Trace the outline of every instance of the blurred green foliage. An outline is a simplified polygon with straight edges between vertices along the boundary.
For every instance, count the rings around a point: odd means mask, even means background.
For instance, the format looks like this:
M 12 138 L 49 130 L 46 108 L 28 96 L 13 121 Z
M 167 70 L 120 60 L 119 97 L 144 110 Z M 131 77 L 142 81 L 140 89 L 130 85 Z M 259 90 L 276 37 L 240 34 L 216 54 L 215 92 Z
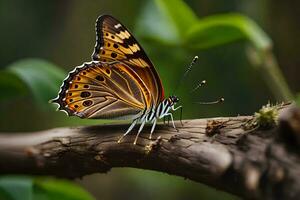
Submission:
M 300 105 L 300 94 L 298 94 L 296 98 L 296 102 L 298 105 L 299 107 Z
M 181 48 L 186 51 L 189 50 L 203 50 L 214 47 L 241 40 L 245 40 L 249 41 L 254 50 L 256 55 L 256 63 L 251 65 L 258 68 L 263 77 L 267 77 L 270 89 L 278 100 L 288 100 L 292 98 L 292 94 L 278 66 L 275 58 L 272 52 L 272 41 L 262 29 L 252 20 L 246 16 L 237 13 L 221 14 L 211 16 L 202 18 L 197 18 L 195 14 L 183 1 L 178 0 L 170 2 L 165 0 L 155 0 L 156 4 L 150 0 L 141 17 L 137 32 L 144 37 L 172 47 Z M 249 56 L 251 63 L 254 56 Z
M 221 45 L 243 39 L 250 41 L 252 45 L 259 50 L 267 49 L 271 47 L 272 43 L 270 39 L 258 25 L 253 21 L 249 18 L 243 15 L 239 14 L 220 14 L 215 16 L 206 17 L 201 19 L 188 30 L 186 38 L 186 45 L 190 44 L 190 48 L 204 49 L 213 47 L 217 45 Z
M 77 60 L 82 60 L 87 54 L 91 54 L 94 40 L 93 25 L 97 15 L 107 12 L 112 12 L 131 29 L 134 23 L 130 24 L 130 17 L 136 21 L 134 28 L 137 38 L 156 65 L 164 84 L 165 88 L 170 94 L 189 62 L 194 55 L 200 55 L 200 68 L 195 66 L 178 92 L 181 102 L 184 106 L 184 117 L 191 118 L 205 116 L 245 114 L 252 113 L 269 99 L 278 101 L 290 99 L 292 95 L 280 70 L 273 52 L 273 43 L 269 36 L 250 18 L 242 14 L 236 13 L 217 14 L 206 17 L 199 17 L 184 1 L 178 0 L 169 1 L 165 0 L 142 1 L 132 0 L 126 2 L 131 6 L 132 15 L 122 11 L 124 5 L 105 1 L 100 4 L 77 1 L 75 3 L 47 2 L 46 10 L 41 9 L 46 5 L 29 1 L 22 6 L 30 10 L 30 15 L 26 15 L 20 10 L 19 18 L 13 17 L 16 26 L 21 27 L 26 37 L 32 37 L 30 41 L 24 40 L 10 43 L 0 56 L 3 61 L 7 58 L 19 59 L 0 71 L 0 108 L 1 112 L 0 129 L 18 131 L 42 129 L 59 126 L 104 123 L 98 121 L 75 119 L 69 119 L 62 113 L 54 113 L 55 108 L 47 102 L 56 96 L 62 81 L 67 74 L 65 70 L 46 60 L 57 63 L 61 66 L 68 65 L 80 65 Z M 1 177 L 0 182 L 0 199 L 94 199 L 75 184 L 67 181 L 29 177 Z M 152 193 L 151 189 L 157 191 L 155 198 L 178 199 L 190 192 L 194 193 L 195 198 L 208 199 L 235 199 L 235 197 L 221 193 L 217 193 L 210 188 L 152 172 L 129 170 L 123 178 L 134 180 L 135 189 L 139 189 L 142 198 L 144 193 Z M 204 93 L 207 100 L 218 98 L 220 94 L 225 97 L 225 104 L 212 107 L 195 106 L 194 102 L 202 98 Z M 206 77 L 209 84 L 199 92 L 191 94 L 189 90 Z M 9 4 L 1 3 L 2 15 L 8 15 Z M 12 42 L 19 36 L 16 32 L 12 32 Z M 21 17 L 28 20 L 27 23 L 18 24 Z M 27 32 L 33 27 L 37 28 L 33 35 Z M 119 196 L 136 197 L 130 195 L 123 191 Z M 41 57 L 46 59 L 27 59 L 28 56 Z M 188 1 L 190 5 L 198 5 L 196 1 Z M 175 183 L 172 187 L 168 187 L 169 182 Z M 113 182 L 115 188 L 120 180 Z M 69 8 L 69 12 L 60 11 Z M 136 14 L 135 10 L 140 10 L 139 15 Z M 227 2 L 222 4 L 226 9 Z M 297 100 L 300 106 L 300 95 Z M 51 17 L 56 12 L 56 18 Z M 23 47 L 20 51 L 20 41 Z M 14 45 L 19 48 L 13 49 Z
M 30 93 L 36 102 L 38 104 L 45 107 L 50 99 L 56 96 L 61 83 L 65 76 L 65 73 L 61 69 L 50 63 L 46 61 L 39 59 L 26 59 L 15 62 L 4 69 L 0 74 L 4 77 L 0 79 L 0 86 L 14 95 L 19 95 L 26 94 Z
M 0 71 L 0 90 L 2 91 L 0 94 L 0 100 L 10 99 L 21 95 L 25 95 L 27 93 L 27 89 L 23 82 L 19 77 L 12 73 L 5 70 L 1 70 L 3 71 Z
M 11 200 L 56 200 L 60 199 L 69 200 L 93 200 L 94 198 L 80 187 L 71 182 L 64 180 L 59 180 L 48 178 L 41 178 L 13 176 L 5 176 L 0 178 L 0 199 Z
M 243 39 L 249 40 L 256 48 L 261 50 L 271 48 L 272 42 L 268 36 L 264 32 L 252 19 L 240 14 L 220 14 L 202 18 L 198 18 L 194 12 L 182 1 L 178 0 L 170 2 L 165 0 L 155 0 L 156 4 L 154 6 L 154 2 L 150 1 L 146 7 L 140 18 L 140 21 L 138 31 L 145 37 L 167 44 L 181 46 L 193 49 L 205 49 Z

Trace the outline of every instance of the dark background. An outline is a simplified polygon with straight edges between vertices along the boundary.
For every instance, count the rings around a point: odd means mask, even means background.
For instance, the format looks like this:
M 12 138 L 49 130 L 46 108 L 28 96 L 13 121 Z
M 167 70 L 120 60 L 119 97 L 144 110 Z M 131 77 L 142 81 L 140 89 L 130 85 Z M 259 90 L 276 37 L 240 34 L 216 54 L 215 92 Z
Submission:
M 262 78 L 261 71 L 255 70 L 247 58 L 245 49 L 249 42 L 243 40 L 209 49 L 187 51 L 174 47 L 167 47 L 161 44 L 152 42 L 139 33 L 137 24 L 142 23 L 139 19 L 143 12 L 148 1 L 128 0 L 99 1 L 93 0 L 87 1 L 73 0 L 31 1 L 17 1 L 0 0 L 0 22 L 1 26 L 0 41 L 0 69 L 4 69 L 16 61 L 26 58 L 42 58 L 65 70 L 65 75 L 76 66 L 91 60 L 91 56 L 95 43 L 95 37 L 94 24 L 97 17 L 102 14 L 110 14 L 118 19 L 131 30 L 144 48 L 155 65 L 164 84 L 167 95 L 171 93 L 187 66 L 195 55 L 199 55 L 199 60 L 176 94 L 184 108 L 184 118 L 198 118 L 202 117 L 246 115 L 253 113 L 269 101 L 275 103 L 279 101 L 272 94 L 268 86 L 268 80 Z M 224 0 L 215 1 L 203 0 L 187 0 L 186 2 L 199 17 L 223 13 L 238 12 L 250 17 L 261 26 L 273 41 L 273 52 L 291 90 L 294 94 L 300 91 L 299 75 L 300 71 L 300 36 L 300 5 L 299 1 L 259 0 L 246 1 Z M 118 199 L 122 198 L 139 199 L 230 199 L 235 198 L 197 183 L 160 173 L 133 169 L 115 169 L 105 175 L 94 175 L 85 177 L 78 182 L 99 199 Z M 61 126 L 89 124 L 98 124 L 103 122 L 98 120 L 80 120 L 66 117 L 63 113 L 55 112 L 55 107 L 51 106 L 40 108 L 32 96 L 28 95 L 0 101 L 0 131 L 32 131 Z M 212 106 L 202 106 L 194 102 L 215 100 L 222 96 L 226 99 L 224 103 Z M 202 79 L 208 80 L 206 85 L 192 94 L 188 92 Z

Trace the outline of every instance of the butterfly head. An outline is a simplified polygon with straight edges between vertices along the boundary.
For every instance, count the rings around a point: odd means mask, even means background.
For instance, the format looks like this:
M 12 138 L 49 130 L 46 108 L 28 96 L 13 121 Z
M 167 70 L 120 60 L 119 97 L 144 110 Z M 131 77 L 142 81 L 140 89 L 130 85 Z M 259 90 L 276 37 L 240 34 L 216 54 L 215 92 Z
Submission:
M 169 98 L 169 103 L 170 101 L 171 105 L 175 105 L 178 101 L 179 103 L 179 98 L 177 96 L 173 95 L 172 94 Z

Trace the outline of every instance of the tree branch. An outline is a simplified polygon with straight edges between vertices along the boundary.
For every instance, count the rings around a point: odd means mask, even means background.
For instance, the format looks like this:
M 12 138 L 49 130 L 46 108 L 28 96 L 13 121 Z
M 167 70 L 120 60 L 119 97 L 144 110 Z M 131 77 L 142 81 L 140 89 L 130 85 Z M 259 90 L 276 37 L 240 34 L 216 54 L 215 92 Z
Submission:
M 177 122 L 178 132 L 171 127 L 160 123 L 156 129 L 153 141 L 147 138 L 151 127 L 146 127 L 138 141 L 137 145 L 133 145 L 134 134 L 125 137 L 121 144 L 116 143 L 118 139 L 124 132 L 129 125 L 107 125 L 71 128 L 59 128 L 34 133 L 0 134 L 0 174 L 27 174 L 50 175 L 61 177 L 74 178 L 97 172 L 107 172 L 113 167 L 132 167 L 160 171 L 197 181 L 248 199 L 295 199 L 300 196 L 300 160 L 299 156 L 300 132 L 300 111 L 294 106 L 283 109 L 279 125 L 265 130 L 261 128 L 244 128 L 253 120 L 253 116 L 188 120 L 184 121 L 184 127 Z

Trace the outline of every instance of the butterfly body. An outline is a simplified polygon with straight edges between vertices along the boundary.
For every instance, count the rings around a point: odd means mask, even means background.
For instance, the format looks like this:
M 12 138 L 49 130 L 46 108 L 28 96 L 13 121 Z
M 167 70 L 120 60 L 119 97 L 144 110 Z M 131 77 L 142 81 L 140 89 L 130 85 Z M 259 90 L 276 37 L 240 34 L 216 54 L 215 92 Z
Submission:
M 134 141 L 134 145 L 135 143 L 136 145 L 137 139 L 145 124 L 149 122 L 152 123 L 151 133 L 150 131 L 149 139 L 151 139 L 158 119 L 161 119 L 167 116 L 170 116 L 174 128 L 176 129 L 174 122 L 173 116 L 170 110 L 176 111 L 178 109 L 183 108 L 180 106 L 176 108 L 175 107 L 176 103 L 180 100 L 175 96 L 170 96 L 169 98 L 165 99 L 161 102 L 155 107 L 152 108 L 151 107 L 149 111 L 145 110 L 145 112 L 139 117 L 133 120 L 132 124 L 131 125 L 128 129 L 126 133 L 120 138 L 118 142 L 120 142 L 123 138 L 125 136 L 132 130 L 137 123 L 141 123 L 141 125 Z
M 172 113 L 169 111 L 179 109 L 174 107 L 178 100 L 177 96 L 164 97 L 164 90 L 159 76 L 150 60 L 146 55 L 144 51 L 129 31 L 118 21 L 114 18 L 108 15 L 104 15 L 99 17 L 96 23 L 97 42 L 92 57 L 93 61 L 74 68 L 64 80 L 58 95 L 52 102 L 59 104 L 58 109 L 64 111 L 70 116 L 77 116 L 82 118 L 105 119 L 133 119 L 132 124 L 120 140 L 132 130 L 137 123 L 141 123 L 138 133 L 134 142 L 135 144 L 140 133 L 147 122 L 153 123 L 150 136 L 151 137 L 156 125 L 157 120 L 166 116 L 170 116 L 175 129 Z

